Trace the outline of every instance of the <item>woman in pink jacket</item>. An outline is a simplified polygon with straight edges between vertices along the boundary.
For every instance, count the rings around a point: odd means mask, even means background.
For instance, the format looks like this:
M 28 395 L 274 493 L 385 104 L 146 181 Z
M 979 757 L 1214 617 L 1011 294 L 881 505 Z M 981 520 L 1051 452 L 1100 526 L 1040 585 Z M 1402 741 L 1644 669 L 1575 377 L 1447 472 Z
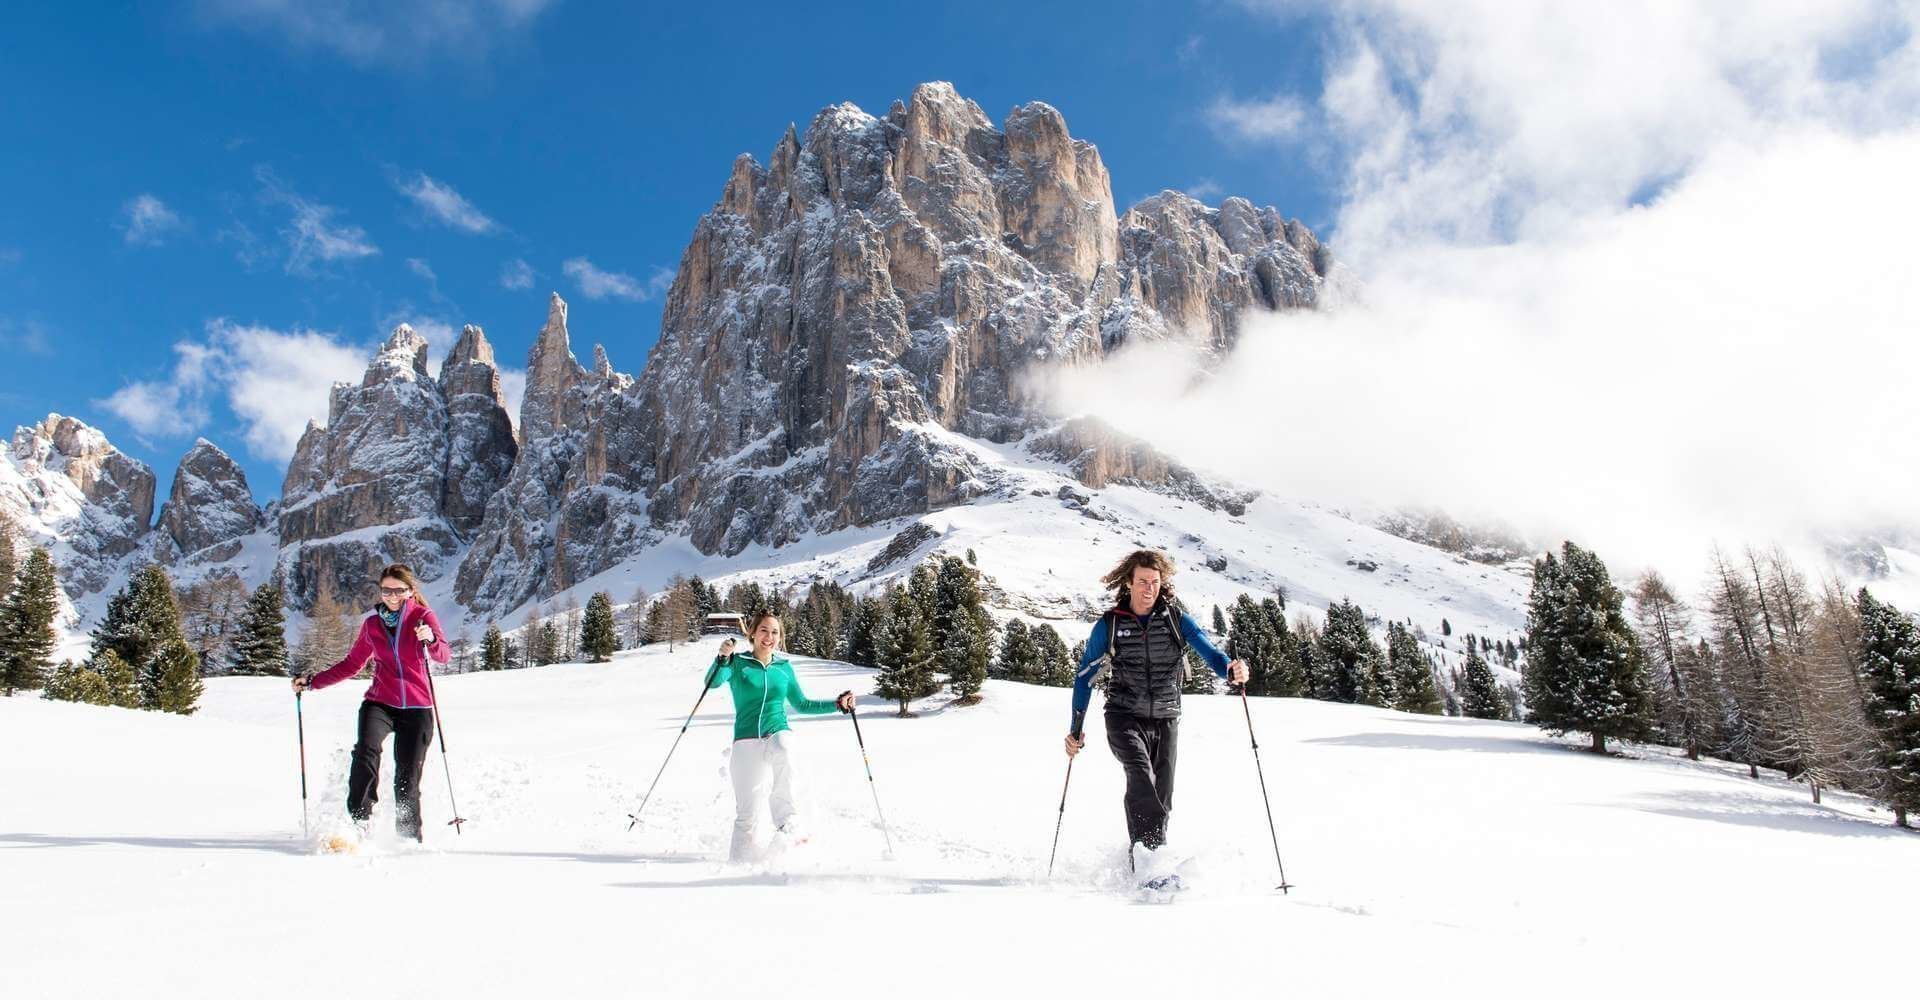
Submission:
M 294 692 L 322 689 L 352 677 L 371 658 L 374 676 L 358 715 L 358 734 L 349 777 L 348 810 L 363 835 L 377 797 L 376 787 L 384 740 L 390 733 L 395 739 L 395 772 L 396 828 L 402 837 L 423 840 L 419 796 L 420 781 L 434 730 L 434 711 L 427 659 L 446 664 L 451 655 L 438 619 L 419 594 L 417 582 L 407 564 L 386 566 L 379 578 L 380 600 L 362 622 L 353 646 L 343 659 L 318 674 L 293 678 Z

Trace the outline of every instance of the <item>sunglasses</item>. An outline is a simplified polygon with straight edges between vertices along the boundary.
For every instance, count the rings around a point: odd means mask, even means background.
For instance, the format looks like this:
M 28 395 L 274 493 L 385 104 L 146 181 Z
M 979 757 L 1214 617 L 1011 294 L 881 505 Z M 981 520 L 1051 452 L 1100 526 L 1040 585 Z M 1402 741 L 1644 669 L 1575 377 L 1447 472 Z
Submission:
M 410 592 L 410 588 L 404 587 L 397 588 L 379 587 L 380 593 L 384 596 L 403 596 Z

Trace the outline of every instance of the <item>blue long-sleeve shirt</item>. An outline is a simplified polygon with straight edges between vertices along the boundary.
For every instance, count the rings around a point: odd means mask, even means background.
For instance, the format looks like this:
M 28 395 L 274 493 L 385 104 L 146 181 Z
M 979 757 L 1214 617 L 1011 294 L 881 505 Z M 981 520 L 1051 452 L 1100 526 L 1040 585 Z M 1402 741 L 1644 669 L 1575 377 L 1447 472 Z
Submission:
M 1074 679 L 1072 704 L 1071 733 L 1082 732 L 1084 717 L 1091 698 L 1093 680 L 1108 652 L 1109 640 L 1109 616 L 1103 615 L 1095 624 L 1089 637 Z M 1230 658 L 1213 644 L 1195 620 L 1183 610 L 1178 613 L 1177 626 L 1180 634 L 1189 647 L 1197 652 L 1218 677 L 1227 677 Z M 1120 614 L 1131 614 L 1130 610 L 1121 610 Z

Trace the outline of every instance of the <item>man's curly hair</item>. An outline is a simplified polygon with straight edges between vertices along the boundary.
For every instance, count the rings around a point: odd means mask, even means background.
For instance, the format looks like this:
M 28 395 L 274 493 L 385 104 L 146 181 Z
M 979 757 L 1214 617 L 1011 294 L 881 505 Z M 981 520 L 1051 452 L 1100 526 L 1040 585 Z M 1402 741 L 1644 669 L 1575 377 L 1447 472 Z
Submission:
M 1158 550 L 1142 549 L 1130 553 L 1112 570 L 1102 578 L 1103 585 L 1113 590 L 1117 605 L 1129 601 L 1130 585 L 1134 571 L 1139 568 L 1148 568 L 1158 571 L 1161 576 L 1161 595 L 1171 603 L 1173 596 L 1173 586 L 1171 578 L 1176 573 L 1176 566 L 1169 556 Z

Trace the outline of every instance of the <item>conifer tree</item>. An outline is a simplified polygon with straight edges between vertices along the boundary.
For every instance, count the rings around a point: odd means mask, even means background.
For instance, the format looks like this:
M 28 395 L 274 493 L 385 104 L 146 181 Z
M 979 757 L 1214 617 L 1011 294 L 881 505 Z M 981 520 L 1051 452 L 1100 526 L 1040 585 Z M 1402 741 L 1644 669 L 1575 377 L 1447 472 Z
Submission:
M 582 643 L 589 662 L 607 662 L 619 646 L 610 594 L 601 590 L 590 597 L 586 606 L 582 627 Z
M 876 680 L 875 694 L 898 703 L 900 717 L 910 716 L 911 701 L 934 694 L 939 686 L 935 676 L 935 653 L 930 634 L 930 623 L 911 587 L 903 588 L 896 586 L 888 599 L 892 614 L 887 631 L 885 648 L 881 651 L 883 658 Z M 931 581 L 921 589 L 931 592 Z
M 1388 659 L 1393 697 L 1392 707 L 1402 711 L 1419 714 L 1441 714 L 1442 702 L 1435 688 L 1431 659 L 1420 649 L 1414 634 L 1398 623 L 1392 623 L 1388 630 Z
M 1920 630 L 1911 617 L 1878 600 L 1863 587 L 1856 598 L 1860 626 L 1859 672 L 1867 719 L 1879 737 L 1882 782 L 1878 794 L 1894 812 L 1896 825 L 1908 827 L 1911 814 L 1920 808 Z
M 16 548 L 18 536 L 18 532 L 12 520 L 4 511 L 0 511 L 0 598 L 11 592 L 18 567 L 18 556 Z
M 123 708 L 136 709 L 141 707 L 141 695 L 134 668 L 109 648 L 88 662 L 90 669 L 101 677 L 106 686 L 107 704 Z
M 1462 714 L 1469 718 L 1499 720 L 1506 719 L 1506 705 L 1492 669 L 1478 649 L 1469 642 L 1465 666 L 1462 672 L 1460 698 Z
M 1551 552 L 1536 563 L 1529 608 L 1524 691 L 1532 722 L 1554 733 L 1578 731 L 1590 734 L 1592 751 L 1603 754 L 1607 737 L 1634 739 L 1646 735 L 1651 709 L 1643 655 L 1622 610 L 1622 597 L 1598 556 L 1567 541 L 1558 560 Z
M 1348 599 L 1329 607 L 1319 638 L 1318 649 L 1326 666 L 1328 681 L 1325 688 L 1330 700 L 1348 703 L 1372 704 L 1384 707 L 1386 703 L 1381 676 L 1382 655 L 1370 636 L 1364 610 Z
M 1000 647 L 991 672 L 991 677 L 1022 683 L 1034 683 L 1033 668 L 1039 658 L 1028 626 L 1023 619 L 1013 618 L 1004 628 Z
M 182 638 L 172 638 L 163 643 L 157 653 L 154 667 L 156 698 L 154 708 L 183 715 L 192 715 L 204 688 L 200 679 L 198 658 Z
M 18 574 L 12 589 L 0 603 L 0 687 L 8 697 L 18 690 L 39 689 L 45 684 L 57 638 L 53 628 L 58 606 L 58 593 L 54 564 L 46 549 L 35 548 Z
M 1033 651 L 1032 658 L 1028 663 L 1028 675 L 1036 685 L 1058 687 L 1071 687 L 1078 664 L 1078 653 L 1070 650 L 1059 633 L 1052 625 L 1044 622 L 1028 630 Z
M 504 669 L 506 665 L 506 644 L 497 623 L 490 622 L 482 640 L 482 670 L 495 671 Z
M 233 645 L 231 669 L 234 674 L 260 676 L 287 676 L 290 659 L 286 642 L 282 592 L 278 586 L 270 581 L 255 589 L 245 609 L 237 638 Z
M 1215 635 L 1225 637 L 1230 633 L 1227 621 L 1220 606 L 1216 603 L 1212 608 L 1212 627 Z
M 66 660 L 53 670 L 47 678 L 42 690 L 42 697 L 47 700 L 73 702 L 100 705 L 109 704 L 109 698 L 105 681 L 92 670 L 71 660 Z

